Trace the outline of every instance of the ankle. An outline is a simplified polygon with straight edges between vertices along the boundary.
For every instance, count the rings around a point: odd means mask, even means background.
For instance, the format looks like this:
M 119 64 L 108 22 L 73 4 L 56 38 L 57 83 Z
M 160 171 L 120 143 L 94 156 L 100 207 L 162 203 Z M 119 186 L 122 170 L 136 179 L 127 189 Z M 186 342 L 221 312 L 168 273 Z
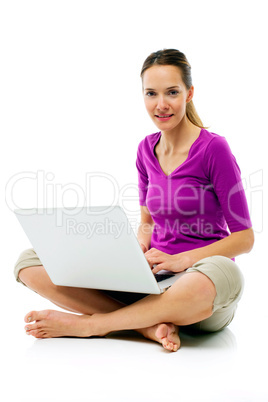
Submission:
M 105 314 L 103 313 L 96 313 L 91 316 L 91 325 L 90 327 L 92 336 L 103 336 L 107 335 L 110 332 L 107 328 L 107 324 L 105 319 L 104 318 Z

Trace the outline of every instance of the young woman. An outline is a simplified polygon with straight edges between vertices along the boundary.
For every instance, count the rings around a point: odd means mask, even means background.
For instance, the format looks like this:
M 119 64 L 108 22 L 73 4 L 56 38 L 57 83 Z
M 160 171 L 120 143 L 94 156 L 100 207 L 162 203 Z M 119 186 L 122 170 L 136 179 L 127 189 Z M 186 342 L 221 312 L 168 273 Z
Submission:
M 254 237 L 238 165 L 224 137 L 205 130 L 192 102 L 194 91 L 191 78 L 191 68 L 184 54 L 175 49 L 166 49 L 151 54 L 145 61 L 141 72 L 143 91 L 146 109 L 159 131 L 148 136 L 139 144 L 137 158 L 140 197 L 141 221 L 138 232 L 138 240 L 154 273 L 163 269 L 175 272 L 186 272 L 162 295 L 137 295 L 135 302 L 129 299 L 129 295 L 102 291 L 78 288 L 60 287 L 53 284 L 33 249 L 27 250 L 21 254 L 15 267 L 16 279 L 62 308 L 80 315 L 50 310 L 28 313 L 25 318 L 27 334 L 40 338 L 67 336 L 85 337 L 108 334 L 113 331 L 135 329 L 146 337 L 160 343 L 168 350 L 175 351 L 180 347 L 179 326 L 189 326 L 205 331 L 218 331 L 227 326 L 232 320 L 243 289 L 243 277 L 234 260 L 234 256 L 251 251 L 254 241 Z

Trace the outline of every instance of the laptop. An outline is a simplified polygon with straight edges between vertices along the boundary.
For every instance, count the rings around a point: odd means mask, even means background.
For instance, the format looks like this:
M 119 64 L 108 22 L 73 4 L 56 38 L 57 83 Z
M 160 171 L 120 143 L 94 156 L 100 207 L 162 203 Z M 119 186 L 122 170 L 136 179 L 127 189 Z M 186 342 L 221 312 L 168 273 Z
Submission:
M 160 294 L 169 288 L 182 273 L 173 273 L 163 270 L 154 276 L 125 212 L 120 205 L 114 206 L 98 206 L 67 208 L 50 208 L 16 209 L 14 212 L 53 283 L 57 285 L 119 291 L 153 294 Z

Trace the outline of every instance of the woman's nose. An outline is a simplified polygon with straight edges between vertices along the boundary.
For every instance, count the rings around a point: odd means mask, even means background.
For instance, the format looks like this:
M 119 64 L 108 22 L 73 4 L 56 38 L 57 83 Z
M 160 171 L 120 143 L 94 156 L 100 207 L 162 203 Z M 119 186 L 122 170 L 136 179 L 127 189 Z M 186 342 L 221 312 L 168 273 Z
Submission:
M 168 104 L 165 99 L 164 96 L 159 96 L 157 105 L 157 109 L 161 111 L 167 110 L 169 108 Z

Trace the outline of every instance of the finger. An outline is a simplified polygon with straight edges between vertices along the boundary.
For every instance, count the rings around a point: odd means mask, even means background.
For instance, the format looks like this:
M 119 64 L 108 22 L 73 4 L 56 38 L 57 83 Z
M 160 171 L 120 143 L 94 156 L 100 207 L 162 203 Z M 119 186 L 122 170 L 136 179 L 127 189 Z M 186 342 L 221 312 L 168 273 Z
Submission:
M 144 244 L 140 244 L 141 248 L 144 254 L 145 252 L 146 254 L 147 249 Z
M 164 264 L 157 264 L 152 270 L 153 274 L 155 274 L 164 269 L 165 269 Z
M 153 265 L 153 264 L 147 257 L 146 259 L 147 261 L 151 269 L 152 269 Z
M 152 255 L 156 253 L 157 252 L 158 252 L 160 251 L 154 248 L 152 248 L 150 249 L 144 254 L 148 255 Z
M 149 257 L 151 258 L 147 258 L 147 260 L 151 267 L 151 269 L 153 265 L 159 264 L 163 262 L 162 259 L 161 259 L 158 257 Z

